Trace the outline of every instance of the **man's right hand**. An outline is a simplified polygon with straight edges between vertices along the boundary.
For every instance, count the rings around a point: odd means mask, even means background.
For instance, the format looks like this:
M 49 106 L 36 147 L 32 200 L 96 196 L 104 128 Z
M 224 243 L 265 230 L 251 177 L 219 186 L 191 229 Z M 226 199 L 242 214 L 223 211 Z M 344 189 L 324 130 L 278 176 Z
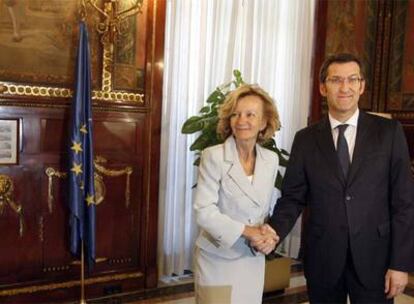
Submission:
M 249 227 L 254 229 L 248 238 L 250 242 L 251 246 L 252 246 L 257 250 L 262 253 L 266 255 L 270 253 L 274 250 L 276 246 L 279 241 L 279 237 L 275 231 L 267 223 L 259 227 Z

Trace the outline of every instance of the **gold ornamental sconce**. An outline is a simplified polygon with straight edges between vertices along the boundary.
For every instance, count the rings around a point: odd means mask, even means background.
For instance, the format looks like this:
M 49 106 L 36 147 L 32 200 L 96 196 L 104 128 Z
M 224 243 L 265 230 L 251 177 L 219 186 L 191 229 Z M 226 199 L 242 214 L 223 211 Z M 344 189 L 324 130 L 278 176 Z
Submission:
M 23 237 L 24 228 L 23 219 L 23 207 L 13 201 L 13 196 L 14 186 L 13 181 L 10 177 L 6 175 L 0 174 L 0 215 L 2 215 L 6 206 L 8 206 L 18 215 L 19 219 L 19 237 Z

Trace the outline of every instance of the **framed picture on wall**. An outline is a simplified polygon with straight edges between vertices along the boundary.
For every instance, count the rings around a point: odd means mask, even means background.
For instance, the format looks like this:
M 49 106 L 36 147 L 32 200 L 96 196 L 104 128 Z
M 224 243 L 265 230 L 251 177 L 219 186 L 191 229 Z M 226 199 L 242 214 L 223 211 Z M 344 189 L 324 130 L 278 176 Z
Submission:
M 0 164 L 18 164 L 19 140 L 19 119 L 0 119 Z
M 156 7 L 157 1 L 143 0 L 104 0 L 82 1 L 76 0 L 54 1 L 34 0 L 26 1 L 6 0 L 0 2 L 0 55 L 0 96 L 8 97 L 12 96 L 15 100 L 31 98 L 38 103 L 64 102 L 72 99 L 75 80 L 77 51 L 79 40 L 79 22 L 84 14 L 88 32 L 88 43 L 90 51 L 92 90 L 92 99 L 119 104 L 124 103 L 131 105 L 144 105 L 146 59 L 153 55 L 148 49 L 151 36 L 147 35 L 153 20 L 149 18 L 151 6 Z M 49 102 L 46 98 L 52 98 Z

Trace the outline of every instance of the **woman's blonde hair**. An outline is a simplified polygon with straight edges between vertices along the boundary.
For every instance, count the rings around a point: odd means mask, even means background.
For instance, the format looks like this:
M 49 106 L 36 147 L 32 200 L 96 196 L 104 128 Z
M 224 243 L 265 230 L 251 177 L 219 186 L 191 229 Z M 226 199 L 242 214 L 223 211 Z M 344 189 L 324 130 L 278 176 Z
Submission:
M 264 130 L 259 132 L 257 140 L 260 143 L 272 138 L 274 134 L 280 127 L 279 115 L 272 98 L 262 89 L 256 85 L 248 85 L 246 84 L 239 87 L 228 94 L 225 100 L 219 109 L 219 120 L 217 128 L 217 132 L 223 140 L 227 139 L 232 133 L 230 122 L 230 118 L 236 107 L 239 100 L 244 97 L 249 96 L 257 96 L 263 101 L 263 118 L 266 122 L 266 126 Z

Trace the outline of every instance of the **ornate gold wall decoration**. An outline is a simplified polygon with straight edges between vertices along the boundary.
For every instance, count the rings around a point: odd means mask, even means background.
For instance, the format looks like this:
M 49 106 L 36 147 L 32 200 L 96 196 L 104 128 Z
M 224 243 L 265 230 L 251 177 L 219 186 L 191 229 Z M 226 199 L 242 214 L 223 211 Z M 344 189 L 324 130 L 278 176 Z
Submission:
M 7 83 L 3 83 L 4 88 L 3 95 L 24 96 L 47 97 L 72 97 L 72 90 L 68 89 L 53 87 L 47 87 L 23 85 L 19 85 Z
M 142 12 L 143 0 L 132 0 L 133 4 L 129 7 L 125 9 L 120 9 L 119 0 L 106 0 L 104 3 L 104 7 L 102 10 L 97 4 L 97 0 L 83 0 L 83 6 L 86 10 L 86 4 L 90 4 L 93 8 L 103 16 L 104 20 L 97 25 L 97 29 L 100 34 L 102 34 L 102 43 L 110 43 L 112 44 L 115 40 L 118 33 L 122 32 L 123 28 L 123 24 L 126 18 L 137 14 Z
M 102 58 L 99 58 L 99 44 L 90 36 L 94 43 L 90 42 L 95 79 L 98 79 L 96 72 L 99 72 L 98 63 L 102 62 L 102 79 L 101 88 L 92 91 L 92 100 L 99 101 L 140 105 L 144 103 L 144 94 L 130 91 L 114 89 L 113 71 L 114 67 L 114 48 L 116 41 L 116 36 L 124 31 L 127 18 L 142 13 L 142 9 L 144 0 L 130 0 L 131 6 L 124 8 L 125 3 L 115 0 L 82 0 L 79 5 L 76 0 L 69 0 L 67 9 L 60 3 L 50 5 L 63 20 L 56 30 L 47 42 L 51 41 L 55 50 L 53 59 L 60 58 L 57 50 L 64 49 L 65 55 L 59 63 L 59 73 L 55 75 L 46 75 L 46 70 L 36 75 L 32 72 L 22 72 L 22 67 L 9 71 L 10 67 L 4 71 L 0 68 L 0 95 L 6 97 L 10 96 L 25 97 L 69 98 L 73 97 L 73 89 L 66 87 L 74 81 L 68 76 L 73 73 L 72 68 L 64 72 L 60 71 L 70 66 L 68 62 L 73 59 L 67 57 L 68 42 L 73 43 L 71 38 L 76 31 L 78 19 L 86 19 L 95 17 L 88 22 L 91 34 L 94 28 L 101 37 L 100 42 L 102 46 Z M 19 2 L 20 9 L 24 12 L 34 9 L 44 14 L 42 7 L 34 8 L 29 3 Z M 18 50 L 26 43 L 24 38 L 21 42 L 12 46 Z M 25 25 L 35 31 L 37 24 L 30 24 Z M 50 86 L 36 85 L 37 80 L 41 83 L 50 83 Z M 76 18 L 76 12 L 73 7 L 77 7 L 80 16 Z M 28 105 L 17 101 L 13 103 L 24 106 Z M 48 45 L 42 49 L 42 54 L 48 50 Z M 38 31 L 44 31 L 43 27 Z M 45 62 L 42 66 L 48 66 Z M 138 89 L 133 86 L 132 90 Z M 64 87 L 59 87 L 60 83 Z M 42 33 L 41 37 L 46 36 Z M 102 5 L 101 9 L 98 3 Z
M 61 172 L 56 170 L 52 167 L 48 167 L 47 169 L 46 167 L 45 173 L 48 177 L 48 207 L 49 213 L 53 213 L 53 204 L 54 200 L 53 191 L 53 178 L 64 178 L 68 177 L 66 172 Z M 99 205 L 103 200 L 106 192 L 106 188 L 102 177 L 96 173 L 95 172 L 94 176 L 96 203 L 94 204 Z
M 98 205 L 103 201 L 106 194 L 106 188 L 103 179 L 104 178 L 95 172 L 94 176 L 95 192 L 95 197 L 96 197 L 95 201 L 95 205 Z
M 33 86 L 13 84 L 12 83 L 2 82 L 0 85 L 0 94 L 12 96 L 48 97 L 57 98 L 61 97 L 66 98 L 73 98 L 73 90 L 65 88 Z M 127 102 L 140 104 L 144 104 L 144 94 L 139 94 L 120 91 L 112 91 L 112 78 L 111 73 L 105 73 L 103 70 L 103 90 L 92 90 L 92 100 L 101 100 L 111 102 Z M 108 58 L 104 59 L 104 66 L 108 67 Z
M 61 178 L 65 178 L 67 175 L 67 173 L 58 171 L 51 167 L 48 167 L 45 171 L 45 172 L 48 177 L 48 207 L 49 213 L 53 213 L 53 203 L 54 199 L 53 192 L 53 179 L 54 177 Z
M 0 216 L 3 213 L 5 206 L 9 206 L 19 217 L 19 236 L 22 237 L 24 232 L 23 213 L 23 207 L 13 201 L 13 195 L 14 187 L 12 179 L 9 176 L 0 174 Z
M 116 177 L 126 175 L 125 198 L 125 204 L 128 209 L 130 202 L 130 177 L 133 172 L 132 167 L 128 166 L 122 169 L 116 170 L 106 168 L 103 164 L 107 162 L 107 160 L 101 156 L 97 156 L 94 162 L 94 166 L 96 171 L 94 175 L 95 191 L 96 201 L 96 205 L 98 205 L 104 200 L 106 193 L 106 187 L 103 178 L 102 174 L 106 176 L 112 177 Z M 53 178 L 66 178 L 67 174 L 66 172 L 61 172 L 57 170 L 52 167 L 47 167 L 45 173 L 48 177 L 48 207 L 49 213 L 53 213 L 53 204 L 54 200 L 53 191 Z
M 118 258 L 116 259 L 111 259 L 107 262 L 111 265 L 116 264 L 121 264 L 130 263 L 132 262 L 132 258 Z
M 95 168 L 98 172 L 110 177 L 115 177 L 119 176 L 126 175 L 125 199 L 125 203 L 127 208 L 129 207 L 130 203 L 130 177 L 133 172 L 133 171 L 132 167 L 128 166 L 122 169 L 118 170 L 109 169 L 105 168 L 102 164 L 107 162 L 107 160 L 101 156 L 97 156 L 94 162 L 94 164 Z
M 63 266 L 47 267 L 43 268 L 43 272 L 54 272 L 65 271 L 70 269 L 70 266 L 68 265 L 61 265 Z
M 123 32 L 123 25 L 126 19 L 127 18 L 136 14 L 142 13 L 143 0 L 135 0 L 133 4 L 128 8 L 121 10 L 119 7 L 119 0 L 106 0 L 103 5 L 103 10 L 98 6 L 96 0 L 83 0 L 86 9 L 87 4 L 91 5 L 104 19 L 103 21 L 98 23 L 96 29 L 101 35 L 101 42 L 103 46 L 103 56 L 102 79 L 102 88 L 99 96 L 106 100 L 112 100 L 112 97 L 121 97 L 126 98 L 126 101 L 144 103 L 142 94 L 130 94 L 125 96 L 116 93 L 112 94 L 113 81 L 112 77 L 114 53 L 114 42 L 116 41 L 117 35 Z
M 99 257 L 95 259 L 95 263 L 102 263 L 108 261 L 108 258 L 104 257 Z M 75 260 L 71 262 L 71 265 L 81 266 L 81 260 Z

